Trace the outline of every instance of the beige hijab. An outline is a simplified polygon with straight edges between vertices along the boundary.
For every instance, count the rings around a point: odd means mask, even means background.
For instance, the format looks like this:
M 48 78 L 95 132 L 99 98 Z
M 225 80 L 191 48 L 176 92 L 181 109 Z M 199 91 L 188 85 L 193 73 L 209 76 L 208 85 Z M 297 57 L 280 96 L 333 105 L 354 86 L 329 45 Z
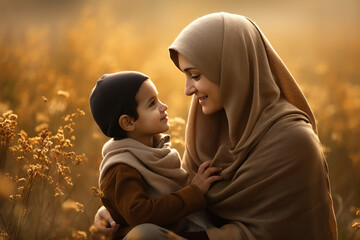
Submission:
M 210 80 L 219 85 L 221 98 L 224 110 L 209 116 L 203 114 L 196 98 L 192 101 L 189 114 L 186 135 L 186 146 L 183 162 L 184 168 L 193 176 L 202 162 L 213 159 L 213 165 L 222 167 L 224 180 L 214 185 L 207 194 L 211 212 L 230 222 L 220 228 L 207 229 L 210 239 L 243 239 L 336 239 L 336 227 L 329 188 L 327 166 L 322 152 L 321 145 L 316 135 L 317 128 L 314 116 L 304 96 L 293 77 L 257 26 L 250 20 L 242 16 L 225 13 L 216 13 L 199 18 L 186 27 L 170 47 L 171 58 L 178 67 L 178 53 L 182 54 Z

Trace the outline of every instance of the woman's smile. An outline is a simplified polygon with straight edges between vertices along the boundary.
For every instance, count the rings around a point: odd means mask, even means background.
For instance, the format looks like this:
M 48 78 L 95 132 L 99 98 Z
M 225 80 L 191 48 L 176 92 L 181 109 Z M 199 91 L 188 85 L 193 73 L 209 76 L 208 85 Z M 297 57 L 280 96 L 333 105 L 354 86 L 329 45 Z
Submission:
M 208 97 L 209 96 L 201 96 L 203 97 L 198 97 L 199 103 L 200 104 L 202 105 L 205 104 L 206 100 Z

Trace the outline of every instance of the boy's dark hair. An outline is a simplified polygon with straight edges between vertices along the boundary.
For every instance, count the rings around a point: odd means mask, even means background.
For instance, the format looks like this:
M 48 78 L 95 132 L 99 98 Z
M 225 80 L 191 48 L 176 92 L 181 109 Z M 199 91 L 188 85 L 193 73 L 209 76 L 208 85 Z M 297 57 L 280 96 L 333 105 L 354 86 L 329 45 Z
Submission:
M 103 75 L 97 82 L 90 95 L 90 100 L 89 98 L 91 112 L 95 121 L 106 136 L 113 138 L 116 140 L 122 139 L 127 137 L 126 131 L 121 128 L 118 122 L 120 116 L 125 114 L 137 120 L 138 116 L 136 109 L 137 105 L 135 97 L 142 83 L 149 78 L 149 77 L 139 72 L 131 71 L 125 71 L 116 73 Z

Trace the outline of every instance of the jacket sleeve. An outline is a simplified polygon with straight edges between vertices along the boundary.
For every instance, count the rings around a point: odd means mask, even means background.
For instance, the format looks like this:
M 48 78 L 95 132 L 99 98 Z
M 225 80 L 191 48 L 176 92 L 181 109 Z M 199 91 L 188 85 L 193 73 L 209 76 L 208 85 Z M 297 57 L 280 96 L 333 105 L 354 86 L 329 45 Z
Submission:
M 174 224 L 183 217 L 194 212 L 205 209 L 206 205 L 204 197 L 196 185 L 189 185 L 177 191 L 161 197 L 157 199 L 151 199 L 145 191 L 145 183 L 143 178 L 137 170 L 125 164 L 118 164 L 110 169 L 107 173 L 101 185 L 104 193 L 104 197 L 107 201 L 111 202 L 115 209 L 124 219 L 130 226 L 135 226 L 142 223 L 151 223 L 163 226 Z

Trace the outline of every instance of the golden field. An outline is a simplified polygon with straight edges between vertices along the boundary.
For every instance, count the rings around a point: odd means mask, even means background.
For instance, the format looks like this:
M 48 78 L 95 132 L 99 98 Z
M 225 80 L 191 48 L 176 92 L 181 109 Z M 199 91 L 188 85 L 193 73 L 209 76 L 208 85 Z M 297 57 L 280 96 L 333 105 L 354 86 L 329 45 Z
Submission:
M 222 11 L 245 15 L 255 20 L 284 61 L 302 88 L 314 111 L 318 122 L 319 134 L 328 162 L 334 203 L 339 229 L 339 239 L 359 239 L 360 177 L 360 1 L 350 0 L 343 3 L 337 1 L 307 0 L 301 2 L 276 0 L 270 2 L 262 1 L 182 1 L 156 1 L 135 0 L 130 3 L 126 1 L 76 1 L 15 0 L 11 2 L 0 0 L 0 205 L 0 239 L 89 239 L 94 214 L 101 204 L 96 186 L 102 146 L 106 140 L 92 119 L 88 104 L 89 95 L 96 82 L 103 74 L 125 70 L 141 71 L 150 76 L 157 86 L 161 98 L 169 107 L 168 112 L 172 120 L 173 144 L 182 154 L 185 122 L 190 98 L 184 95 L 184 78 L 170 60 L 167 48 L 186 25 L 196 18 L 208 13 Z

